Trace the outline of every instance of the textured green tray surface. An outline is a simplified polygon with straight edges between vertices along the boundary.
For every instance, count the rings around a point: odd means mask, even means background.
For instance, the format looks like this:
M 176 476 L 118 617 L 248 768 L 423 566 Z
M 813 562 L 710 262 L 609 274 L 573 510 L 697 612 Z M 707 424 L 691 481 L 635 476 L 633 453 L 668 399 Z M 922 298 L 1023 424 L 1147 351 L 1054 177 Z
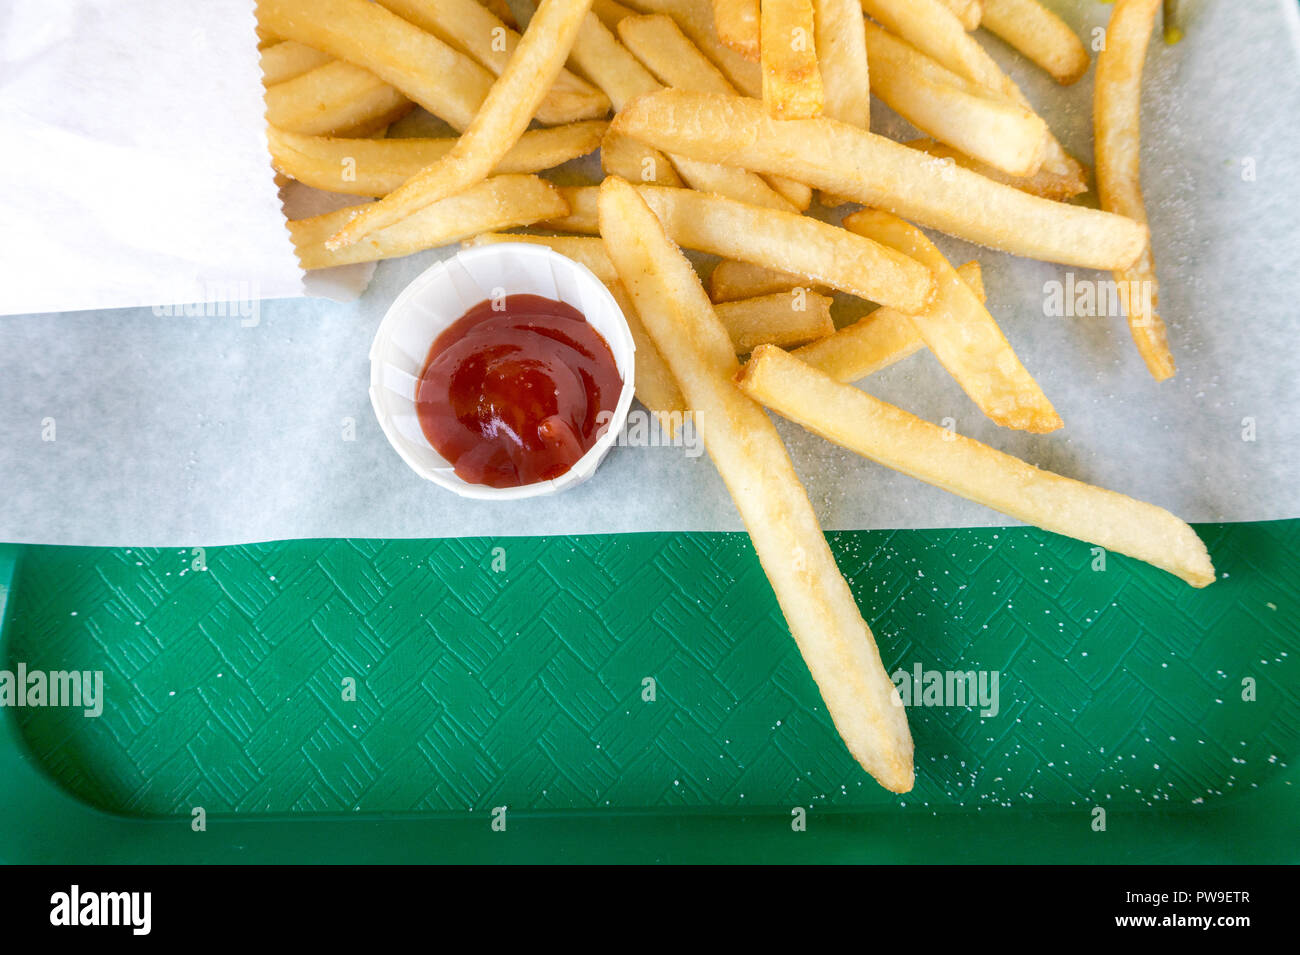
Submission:
M 1200 527 L 1222 578 L 1200 592 L 1163 573 L 1113 554 L 1099 573 L 1088 546 L 1026 528 L 836 533 L 829 538 L 890 667 L 1000 671 L 1000 713 L 987 719 L 971 708 L 911 708 L 919 780 L 913 794 L 892 797 L 864 776 L 842 747 L 782 620 L 746 536 L 730 534 L 410 541 L 337 540 L 210 548 L 201 572 L 190 549 L 23 548 L 2 649 L 7 668 L 104 670 L 107 705 L 98 720 L 67 709 L 10 709 L 26 753 L 61 787 L 95 807 L 135 816 L 210 814 L 420 813 L 483 814 L 502 804 L 516 810 L 686 810 L 739 813 L 804 806 L 855 813 L 894 805 L 910 813 L 970 807 L 1087 813 L 1096 804 L 1120 811 L 1214 806 L 1284 773 L 1300 744 L 1295 616 L 1300 521 Z M 1241 700 L 1245 677 L 1257 681 L 1257 701 Z M 346 677 L 357 680 L 355 703 L 340 692 Z M 656 681 L 657 700 L 641 699 L 646 677 Z

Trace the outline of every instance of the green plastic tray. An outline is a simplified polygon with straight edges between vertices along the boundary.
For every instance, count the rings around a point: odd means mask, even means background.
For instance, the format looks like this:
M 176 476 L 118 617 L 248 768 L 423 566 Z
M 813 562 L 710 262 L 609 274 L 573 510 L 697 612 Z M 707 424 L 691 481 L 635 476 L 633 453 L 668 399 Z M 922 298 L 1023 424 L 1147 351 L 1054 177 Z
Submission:
M 860 771 L 839 742 L 744 534 L 703 534 L 396 541 L 317 540 L 207 549 L 199 571 L 193 550 L 0 547 L 3 668 L 103 670 L 106 702 L 100 718 L 58 708 L 0 708 L 0 860 L 12 862 L 426 861 L 1296 861 L 1300 662 L 1295 629 L 1300 521 L 1200 526 L 1222 578 L 1204 591 L 1114 554 L 1099 573 L 1088 546 L 1027 528 L 829 534 L 890 667 L 999 671 L 1000 713 L 985 720 L 972 708 L 911 708 L 918 784 L 906 797 L 885 793 Z M 807 831 L 792 831 L 793 808 L 807 808 Z M 1094 807 L 1107 808 L 1106 831 L 1093 830 Z M 192 830 L 193 808 L 206 811 L 207 831 Z M 497 806 L 507 806 L 505 832 L 491 827 Z M 1242 700 L 1242 679 L 1256 681 L 1256 700 Z M 344 700 L 345 678 L 355 679 L 356 701 Z M 655 700 L 643 700 L 645 679 L 654 679 Z

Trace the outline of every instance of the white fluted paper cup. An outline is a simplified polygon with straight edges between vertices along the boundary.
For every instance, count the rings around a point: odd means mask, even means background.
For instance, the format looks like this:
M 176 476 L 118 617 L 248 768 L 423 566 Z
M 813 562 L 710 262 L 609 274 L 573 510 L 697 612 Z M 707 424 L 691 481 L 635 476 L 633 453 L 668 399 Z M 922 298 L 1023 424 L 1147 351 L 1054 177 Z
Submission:
M 371 368 L 370 401 L 383 432 L 402 459 L 419 475 L 464 497 L 483 500 L 514 500 L 556 493 L 589 479 L 621 433 L 633 398 L 635 346 L 624 315 L 605 285 L 586 267 L 543 246 L 523 243 L 501 243 L 467 249 L 431 267 L 411 282 L 393 302 L 379 326 L 370 351 Z M 516 487 L 498 488 L 465 482 L 430 444 L 419 423 L 415 398 L 425 361 L 436 337 L 474 306 L 493 297 L 529 293 L 565 303 L 579 310 L 609 345 L 623 383 L 613 415 L 594 445 L 561 477 Z

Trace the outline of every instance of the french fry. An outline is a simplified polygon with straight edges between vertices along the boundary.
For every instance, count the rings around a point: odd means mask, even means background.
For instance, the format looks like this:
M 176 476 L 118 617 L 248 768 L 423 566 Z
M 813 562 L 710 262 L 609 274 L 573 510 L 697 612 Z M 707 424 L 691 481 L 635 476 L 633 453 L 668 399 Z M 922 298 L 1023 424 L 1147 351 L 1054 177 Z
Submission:
M 658 418 L 661 426 L 670 437 L 677 433 L 688 413 L 686 401 L 671 369 L 648 332 L 633 300 L 620 281 L 608 286 L 624 315 L 632 335 L 636 352 L 636 373 L 633 392 L 646 408 Z
M 667 15 L 656 14 L 623 18 L 618 25 L 619 39 L 663 84 L 680 88 L 705 88 L 733 90 L 725 78 L 699 51 Z M 754 173 L 732 167 L 704 164 L 674 156 L 675 164 L 692 187 L 752 204 L 798 212 L 790 201 Z M 633 181 L 649 181 L 641 177 L 626 177 Z
M 858 0 L 813 0 L 816 48 L 825 88 L 826 103 L 824 109 L 825 116 L 869 130 L 870 96 L 870 80 L 865 39 L 858 27 L 864 21 Z M 830 209 L 842 205 L 847 199 L 822 192 L 818 200 Z
M 802 215 L 751 206 L 714 195 L 655 186 L 639 186 L 639 190 L 675 242 L 682 247 L 804 275 L 816 283 L 911 313 L 922 311 L 935 295 L 935 281 L 930 269 L 902 253 L 848 231 Z
M 603 171 L 609 175 L 617 175 L 630 181 L 680 187 L 685 185 L 669 159 L 658 151 L 637 140 L 625 136 L 606 134 L 601 144 L 601 163 Z
M 796 212 L 796 207 L 758 175 L 745 169 L 729 165 L 704 162 L 680 155 L 670 154 L 670 158 L 681 176 L 690 187 L 701 192 L 714 194 L 751 205 L 783 211 Z
M 1085 74 L 1091 61 L 1087 50 L 1077 35 L 1058 15 L 1035 0 L 984 0 L 982 26 L 1005 41 L 1050 74 L 1059 84 L 1072 85 Z
M 715 29 L 712 5 L 712 0 L 628 0 L 628 4 L 642 13 L 660 13 L 669 15 L 704 54 L 718 67 L 737 90 L 746 97 L 762 98 L 762 75 L 758 62 L 752 62 L 721 42 Z
M 762 99 L 770 114 L 777 118 L 802 119 L 821 115 L 825 102 L 825 91 L 816 51 L 813 0 L 761 0 L 760 54 L 762 74 Z
M 931 423 L 832 378 L 773 346 L 758 348 L 737 378 L 744 394 L 824 438 L 883 465 L 1036 526 L 1141 560 L 1174 574 L 1198 589 L 1215 581 L 1215 572 L 1205 547 L 1192 528 L 1162 508 L 1047 471 Z
M 801 288 L 718 304 L 714 308 L 719 320 L 727 331 L 737 353 L 745 355 L 761 344 L 772 344 L 785 348 L 795 347 L 831 335 L 835 330 L 830 310 L 832 299 Z
M 795 284 L 829 287 L 906 311 L 919 311 L 930 301 L 935 285 L 929 269 L 897 251 L 811 217 L 754 206 L 693 190 L 644 185 L 638 187 L 675 241 L 683 247 L 802 276 Z M 571 209 L 567 216 L 547 220 L 543 225 L 558 231 L 598 234 L 596 187 L 562 187 L 560 191 Z
M 617 25 L 624 17 L 635 14 L 635 11 L 616 0 L 593 0 L 592 12 L 598 17 L 605 26 L 611 30 L 615 29 Z
M 567 212 L 560 216 L 550 217 L 542 221 L 541 225 L 557 231 L 591 235 L 599 235 L 598 216 L 598 187 L 588 186 L 562 186 L 558 189 L 567 206 Z
M 723 74 L 680 29 L 672 18 L 664 14 L 649 14 L 619 22 L 620 35 L 627 47 L 664 86 L 735 95 L 736 89 Z M 811 203 L 811 189 L 805 185 L 776 177 L 766 177 L 769 184 L 789 205 L 779 204 L 755 187 L 754 195 L 768 200 L 756 204 L 769 205 L 775 208 L 793 208 L 799 211 L 806 210 Z M 718 189 L 710 189 L 703 185 L 692 184 L 703 191 L 716 191 L 734 198 L 742 199 L 740 195 Z
M 729 380 L 739 369 L 732 346 L 689 262 L 672 243 L 635 188 L 613 176 L 600 187 L 600 225 L 608 251 L 646 327 L 665 358 L 695 416 L 696 426 L 742 517 L 789 626 L 839 732 L 856 760 L 888 790 L 906 793 L 913 785 L 912 744 L 904 709 L 882 663 L 878 648 L 830 551 L 815 514 L 774 426 L 761 409 L 738 391 Z
M 784 197 L 799 211 L 805 211 L 812 205 L 812 190 L 810 186 L 785 177 L 773 175 L 766 175 L 762 177 L 779 193 Z
M 898 35 L 951 71 L 998 97 L 1032 110 L 1032 106 L 1016 85 L 1001 69 L 975 38 L 967 34 L 961 23 L 940 0 L 861 0 L 862 8 L 889 30 Z M 1048 143 L 1044 162 L 1049 171 L 1085 182 L 1086 176 L 1082 166 L 1052 137 Z
M 796 287 L 807 285 L 807 279 L 803 276 L 768 268 L 760 265 L 732 260 L 722 260 L 710 274 L 708 288 L 711 300 L 716 303 L 771 294 L 777 292 L 787 292 Z
M 544 246 L 579 263 L 590 270 L 601 282 L 608 285 L 620 281 L 605 249 L 603 241 L 599 236 L 545 235 L 514 233 L 487 232 L 462 240 L 462 246 L 468 248 L 507 243 L 524 243 Z
M 1061 428 L 1061 419 L 1032 376 L 1023 366 L 997 324 L 967 285 L 962 282 L 940 251 L 918 229 L 892 215 L 874 210 L 862 210 L 845 218 L 844 227 L 897 250 L 926 265 L 936 275 L 937 296 L 926 310 L 911 317 L 926 345 L 977 406 L 998 425 L 1042 434 Z
M 424 30 L 437 36 L 485 67 L 496 77 L 504 72 L 520 41 L 520 34 L 475 0 L 377 0 L 381 5 Z M 603 117 L 611 106 L 605 94 L 562 67 L 536 109 L 536 119 L 543 124 L 556 125 Z
M 624 19 L 618 26 L 619 37 L 625 45 L 662 85 L 705 92 L 736 94 L 736 89 L 718 68 L 690 40 L 671 17 L 665 14 L 648 14 Z
M 368 71 L 460 131 L 469 127 L 492 87 L 492 73 L 441 40 L 368 0 L 258 0 L 258 14 L 262 21 L 287 39 L 296 40 Z M 291 128 L 283 122 L 271 121 L 282 128 Z
M 635 97 L 658 90 L 662 86 L 631 52 L 617 38 L 612 28 L 608 27 L 594 14 L 589 14 L 584 20 L 576 38 L 571 53 L 571 61 L 607 95 L 616 113 Z
M 450 138 L 412 138 L 373 140 L 304 136 L 271 127 L 266 131 L 274 168 L 309 186 L 333 192 L 365 196 L 382 196 L 398 187 L 415 173 L 449 153 L 457 140 Z M 597 150 L 608 123 L 601 121 L 588 121 L 526 132 L 493 169 L 493 174 L 538 172 Z
M 1141 80 L 1147 45 L 1160 4 L 1158 0 L 1120 0 L 1113 10 L 1107 32 L 1107 45 L 1098 58 L 1094 95 L 1094 118 L 1098 193 L 1103 208 L 1145 223 L 1146 213 L 1140 185 L 1140 140 Z M 1158 313 L 1158 287 L 1152 250 L 1148 241 L 1137 261 L 1127 268 L 1115 270 L 1114 277 L 1134 341 L 1150 373 L 1159 382 L 1171 377 L 1176 371 L 1164 323 Z
M 294 78 L 326 64 L 333 59 L 328 55 L 298 42 L 287 40 L 260 49 L 259 55 L 264 85 L 271 86 Z
M 1138 258 L 1147 242 L 1146 226 L 1120 215 L 1043 200 L 956 166 L 938 162 L 917 151 L 868 132 L 824 117 L 810 120 L 773 120 L 756 101 L 670 89 L 637 99 L 615 118 L 610 129 L 638 138 L 655 147 L 705 160 L 786 176 L 974 242 L 1019 255 L 1076 266 L 1105 269 L 1126 268 Z
M 568 207 L 555 186 L 535 176 L 514 174 L 499 176 L 482 181 L 464 192 L 424 207 L 416 213 L 341 250 L 329 250 L 325 240 L 333 234 L 354 210 L 349 208 L 289 223 L 290 234 L 303 269 L 316 269 L 401 256 L 451 243 L 475 234 L 528 225 L 543 219 L 562 216 Z
M 909 141 L 905 145 L 923 152 L 945 163 L 950 163 L 972 171 L 984 177 L 1039 197 L 1056 201 L 1063 201 L 1086 191 L 1086 185 L 1077 177 L 1048 170 L 1045 163 L 1034 176 L 1026 177 L 1011 176 L 974 159 L 947 145 L 925 137 Z
M 1016 99 L 1020 93 L 978 42 L 967 33 L 961 21 L 942 0 L 860 0 L 862 9 L 886 29 L 907 41 L 950 70 L 990 90 L 999 90 L 1004 97 Z
M 816 51 L 825 91 L 824 115 L 865 129 L 869 129 L 870 80 L 868 66 L 868 53 L 861 27 L 864 21 L 858 0 L 813 0 Z
M 1011 176 L 1024 177 L 1035 175 L 1043 165 L 1049 133 L 1046 123 L 1030 110 L 1006 100 L 994 99 L 943 81 L 935 73 L 943 69 L 906 42 L 867 21 L 864 36 L 874 75 L 873 92 L 905 119 L 922 131 Z
M 985 285 L 984 285 L 982 269 L 977 260 L 972 260 L 957 267 L 956 271 L 958 276 L 977 298 L 981 304 L 986 304 L 987 298 Z
M 722 43 L 748 60 L 757 63 L 760 58 L 760 0 L 713 0 L 714 25 L 718 38 Z
M 506 0 L 481 0 L 482 5 L 497 17 L 506 25 L 512 28 L 517 28 L 518 25 L 513 12 Z
M 971 32 L 977 29 L 980 25 L 983 12 L 983 0 L 943 0 L 944 4 L 957 16 L 966 31 Z
M 910 316 L 892 309 L 881 307 L 830 335 L 793 350 L 792 355 L 843 383 L 854 382 L 900 361 L 924 348 L 925 343 Z M 957 268 L 956 273 L 982 303 L 985 297 L 980 266 L 973 260 Z
M 292 79 L 281 82 L 267 88 L 264 96 L 266 120 L 275 127 L 305 135 L 338 135 L 363 136 L 385 126 L 411 111 L 415 104 L 399 91 L 367 71 L 350 63 L 335 60 Z
M 565 62 L 593 0 L 542 0 L 501 76 L 493 84 L 481 108 L 449 154 L 382 198 L 359 211 L 325 244 L 333 251 L 354 243 L 369 234 L 391 226 L 426 205 L 462 191 L 485 178 L 524 132 L 544 95 Z

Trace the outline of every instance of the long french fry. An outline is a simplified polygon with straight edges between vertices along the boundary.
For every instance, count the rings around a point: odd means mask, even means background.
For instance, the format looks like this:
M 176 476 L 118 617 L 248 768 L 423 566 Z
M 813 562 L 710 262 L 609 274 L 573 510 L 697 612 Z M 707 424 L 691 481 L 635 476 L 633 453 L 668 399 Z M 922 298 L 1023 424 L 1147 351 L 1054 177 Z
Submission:
M 938 162 L 921 153 L 868 132 L 824 117 L 810 120 L 773 120 L 756 100 L 667 90 L 637 99 L 615 118 L 610 129 L 638 138 L 656 147 L 702 159 L 786 176 L 974 242 L 1028 257 L 1091 268 L 1128 268 L 1140 255 L 1148 237 L 1145 225 L 1119 215 L 1045 200 L 993 181 L 962 168 Z
M 972 171 L 984 177 L 1039 197 L 1056 201 L 1065 201 L 1087 190 L 1077 177 L 1058 173 L 1043 166 L 1032 177 L 1014 177 L 970 157 L 955 148 L 928 138 L 920 138 L 905 143 L 908 147 L 916 149 L 940 160 Z
M 1019 459 L 935 425 L 828 376 L 773 346 L 759 347 L 737 377 L 741 389 L 751 398 L 828 440 L 886 466 L 1036 526 L 1142 560 L 1178 576 L 1195 587 L 1204 587 L 1216 579 L 1206 548 L 1193 529 L 1166 510 L 1117 493 L 1039 469 Z
M 913 786 L 912 743 L 904 711 L 882 663 L 878 648 L 830 551 L 815 514 L 775 428 L 760 408 L 738 392 L 729 379 L 739 370 L 733 348 L 689 262 L 669 240 L 656 217 L 631 185 L 613 176 L 601 186 L 600 207 L 601 231 L 611 257 L 644 323 L 677 379 L 706 447 L 732 495 L 794 637 L 826 703 L 828 712 L 853 756 L 888 790 L 907 792 Z
M 274 168 L 296 180 L 325 191 L 365 196 L 382 196 L 395 189 L 420 170 L 448 154 L 457 140 L 450 138 L 404 138 L 379 140 L 304 136 L 271 127 L 267 133 Z M 601 121 L 587 121 L 526 132 L 493 169 L 493 174 L 539 172 L 598 149 L 608 123 Z
M 511 174 L 487 179 L 461 193 L 424 207 L 420 211 L 341 250 L 329 250 L 325 242 L 353 210 L 349 208 L 289 223 L 290 234 L 303 269 L 316 269 L 401 256 L 451 243 L 475 234 L 526 225 L 565 213 L 567 205 L 555 186 L 535 176 Z
M 696 191 L 641 185 L 638 190 L 660 219 L 669 235 L 682 247 L 804 275 L 817 283 L 913 314 L 926 308 L 935 293 L 935 281 L 930 269 L 905 254 L 853 233 L 806 216 L 756 207 Z
M 752 62 L 760 62 L 760 0 L 713 0 L 714 26 L 720 42 Z
M 913 313 L 924 308 L 934 294 L 934 279 L 929 269 L 907 256 L 855 234 L 810 217 L 754 206 L 694 190 L 642 185 L 638 187 L 677 245 L 687 248 L 802 276 L 802 284 L 828 287 Z M 543 223 L 559 231 L 597 234 L 597 187 L 562 187 L 560 191 L 570 208 L 569 215 Z
M 363 136 L 387 125 L 412 110 L 415 104 L 399 91 L 371 73 L 350 63 L 335 60 L 291 79 L 269 86 L 265 92 L 266 119 L 272 126 L 304 135 L 336 135 Z
M 294 78 L 326 64 L 333 59 L 328 55 L 298 42 L 287 40 L 267 46 L 259 51 L 260 64 L 262 71 L 264 85 L 271 86 Z
M 981 410 L 997 424 L 1041 434 L 1061 428 L 1061 419 L 1033 377 L 1025 369 L 996 322 L 939 251 L 919 229 L 887 213 L 864 209 L 845 218 L 843 227 L 895 249 L 928 266 L 935 275 L 938 289 L 934 300 L 926 310 L 911 317 L 930 350 Z
M 994 99 L 949 83 L 932 74 L 942 69 L 909 44 L 870 22 L 866 22 L 864 36 L 874 73 L 873 93 L 918 129 L 1011 176 L 1022 177 L 1035 175 L 1044 163 L 1049 133 L 1046 123 L 1031 111 L 1008 100 Z
M 542 0 L 506 67 L 491 88 L 481 108 L 450 153 L 377 202 L 367 206 L 346 222 L 336 235 L 327 240 L 327 247 L 337 250 L 354 243 L 369 234 L 394 224 L 426 205 L 462 191 L 485 178 L 526 129 L 538 105 L 565 62 L 593 0 Z
M 368 0 L 258 0 L 259 20 L 285 38 L 295 40 L 367 70 L 455 128 L 462 131 L 470 125 L 491 88 L 493 76 L 489 71 L 436 37 Z
M 487 68 L 495 77 L 504 72 L 520 41 L 520 34 L 475 0 L 377 0 L 381 5 L 424 30 L 441 38 Z M 562 67 L 535 111 L 537 120 L 548 126 L 604 117 L 610 105 L 606 95 Z
M 761 7 L 760 55 L 763 101 L 772 117 L 793 119 L 808 118 L 820 115 L 825 104 L 825 90 L 816 50 L 813 0 L 762 0 Z
M 813 0 L 816 50 L 825 89 L 824 115 L 865 129 L 869 128 L 870 85 L 868 52 L 860 26 L 864 21 L 858 0 Z
M 1001 69 L 975 38 L 967 34 L 961 23 L 940 0 L 861 0 L 863 9 L 893 33 L 897 34 L 953 72 L 971 81 L 996 96 L 1032 110 L 1032 106 L 1017 86 Z M 1053 137 L 1048 142 L 1045 163 L 1049 171 L 1074 178 L 1086 185 L 1086 175 L 1082 167 Z
M 991 90 L 998 90 L 1011 99 L 1019 97 L 1020 93 L 978 42 L 968 34 L 958 17 L 940 0 L 860 0 L 862 9 L 889 31 L 903 38 L 952 71 Z
M 844 383 L 854 382 L 898 362 L 924 348 L 925 343 L 910 316 L 892 309 L 881 307 L 831 335 L 795 349 L 791 353 L 802 361 Z M 956 268 L 957 274 L 982 303 L 985 297 L 980 266 L 972 260 Z
M 1090 58 L 1084 44 L 1064 20 L 1035 0 L 985 0 L 981 25 L 1005 41 L 1047 72 L 1059 83 L 1068 86 L 1078 81 L 1088 69 Z
M 1140 140 L 1141 80 L 1147 46 L 1160 5 L 1159 0 L 1120 0 L 1112 13 L 1105 48 L 1098 58 L 1094 97 L 1094 118 L 1098 191 L 1103 208 L 1145 223 L 1146 213 L 1140 185 Z M 1164 323 L 1158 313 L 1158 286 L 1153 255 L 1148 241 L 1139 259 L 1127 268 L 1116 270 L 1114 276 L 1134 341 L 1150 373 L 1159 382 L 1172 376 L 1176 371 Z

